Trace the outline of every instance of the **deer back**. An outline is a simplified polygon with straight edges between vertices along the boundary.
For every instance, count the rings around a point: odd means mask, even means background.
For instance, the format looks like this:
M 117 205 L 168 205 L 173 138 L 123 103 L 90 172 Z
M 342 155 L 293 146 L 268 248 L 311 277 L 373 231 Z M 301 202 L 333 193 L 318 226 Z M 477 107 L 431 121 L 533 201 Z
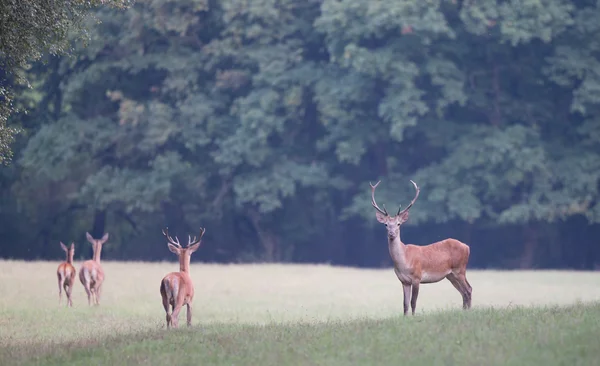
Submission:
M 429 272 L 441 272 L 453 270 L 466 266 L 469 255 L 469 247 L 465 244 L 457 240 L 450 238 L 424 246 L 406 245 L 407 257 L 419 262 L 418 265 L 423 270 Z

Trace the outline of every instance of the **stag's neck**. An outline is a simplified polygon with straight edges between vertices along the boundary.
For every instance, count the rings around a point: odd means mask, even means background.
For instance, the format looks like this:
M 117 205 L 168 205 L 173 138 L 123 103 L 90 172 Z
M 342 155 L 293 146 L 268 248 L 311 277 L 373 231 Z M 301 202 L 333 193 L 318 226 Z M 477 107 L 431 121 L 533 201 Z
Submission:
M 180 272 L 187 273 L 189 274 L 190 262 L 190 258 L 188 257 L 182 257 L 179 259 L 180 267 Z
M 101 259 L 101 253 L 102 249 L 99 245 L 94 252 L 93 255 L 93 260 L 98 263 L 100 263 Z
M 73 254 L 69 255 L 67 255 L 66 262 L 69 264 L 73 264 Z
M 390 256 L 393 261 L 395 266 L 400 269 L 407 267 L 407 260 L 406 256 L 405 245 L 399 237 L 392 239 L 388 238 L 388 245 Z

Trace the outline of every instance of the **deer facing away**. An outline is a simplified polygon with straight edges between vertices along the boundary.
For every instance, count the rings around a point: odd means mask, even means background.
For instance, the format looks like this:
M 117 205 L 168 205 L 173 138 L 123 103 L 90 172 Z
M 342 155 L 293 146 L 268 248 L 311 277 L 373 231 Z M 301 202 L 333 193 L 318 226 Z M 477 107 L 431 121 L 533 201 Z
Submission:
M 64 288 L 67 298 L 67 307 L 72 306 L 72 300 L 71 295 L 74 281 L 76 273 L 76 269 L 73 265 L 74 250 L 75 252 L 75 249 L 73 241 L 68 249 L 65 244 L 61 242 L 60 243 L 62 250 L 66 252 L 66 258 L 64 262 L 60 263 L 57 269 L 57 273 L 59 294 L 59 305 L 62 301 L 62 289 Z
M 372 197 L 372 205 L 376 210 L 375 214 L 378 221 L 387 227 L 389 253 L 394 264 L 395 274 L 403 285 L 404 303 L 404 315 L 406 315 L 410 304 L 414 316 L 419 292 L 419 284 L 437 283 L 446 277 L 462 296 L 464 309 L 469 309 L 471 306 L 472 288 L 466 277 L 466 268 L 468 263 L 470 252 L 469 246 L 455 239 L 449 238 L 427 245 L 421 246 L 403 243 L 400 238 L 400 226 L 409 219 L 409 210 L 417 200 L 420 190 L 416 183 L 411 180 L 416 190 L 416 195 L 408 206 L 403 210 L 398 210 L 396 216 L 390 216 L 384 206 L 381 210 L 375 200 L 375 190 L 380 181 L 373 186 L 370 182 Z
M 191 326 L 192 314 L 192 303 L 194 295 L 194 286 L 189 273 L 191 254 L 195 252 L 200 246 L 202 237 L 206 230 L 202 228 L 200 230 L 200 236 L 192 238 L 188 235 L 188 244 L 186 248 L 181 246 L 177 237 L 173 238 L 168 235 L 168 228 L 162 231 L 164 236 L 168 239 L 168 249 L 179 257 L 180 268 L 179 272 L 172 272 L 167 274 L 161 281 L 160 290 L 162 301 L 166 314 L 167 329 L 172 326 L 178 328 L 178 316 L 183 306 L 187 305 L 187 326 Z
M 95 305 L 99 305 L 100 297 L 102 288 L 102 284 L 104 280 L 104 272 L 100 262 L 102 247 L 104 243 L 108 240 L 109 234 L 105 233 L 101 239 L 95 239 L 86 231 L 86 239 L 92 244 L 93 254 L 93 259 L 85 261 L 82 265 L 79 275 L 80 280 L 84 287 L 88 298 L 88 304 L 92 306 L 92 301 Z

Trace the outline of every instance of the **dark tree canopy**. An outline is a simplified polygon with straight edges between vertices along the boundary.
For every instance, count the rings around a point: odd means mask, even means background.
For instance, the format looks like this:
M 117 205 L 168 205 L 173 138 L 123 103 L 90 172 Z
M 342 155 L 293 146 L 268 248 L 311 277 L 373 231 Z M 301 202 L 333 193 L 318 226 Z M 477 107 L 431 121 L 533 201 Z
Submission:
M 126 0 L 94 0 L 90 1 L 76 0 L 58 0 L 54 1 L 42 0 L 5 0 L 0 3 L 0 164 L 8 162 L 12 154 L 11 144 L 14 140 L 14 135 L 19 132 L 18 128 L 7 125 L 8 117 L 17 109 L 13 103 L 15 87 L 24 84 L 29 86 L 26 71 L 30 62 L 40 60 L 44 54 L 59 55 L 69 53 L 73 34 L 80 40 L 86 40 L 87 32 L 83 23 L 89 13 L 98 5 L 105 4 L 119 8 L 125 8 L 132 1 Z
M 18 239 L 22 249 L 0 248 L 0 255 L 56 257 L 55 243 L 61 238 L 82 242 L 84 231 L 111 231 L 112 246 L 106 248 L 107 257 L 122 259 L 170 259 L 159 232 L 165 225 L 181 236 L 207 226 L 206 245 L 196 258 L 217 261 L 307 261 L 369 266 L 389 265 L 384 230 L 375 220 L 368 183 L 382 179 L 378 200 L 388 206 L 406 205 L 414 193 L 410 178 L 422 189 L 402 232 L 404 242 L 424 244 L 452 236 L 471 245 L 473 267 L 556 267 L 593 268 L 600 263 L 600 249 L 594 239 L 600 232 L 600 93 L 598 54 L 600 46 L 600 2 L 554 0 L 484 1 L 262 0 L 141 0 L 126 11 L 103 8 L 94 14 L 100 22 L 89 23 L 89 45 L 75 49 L 77 57 L 54 57 L 44 64 L 35 64 L 26 74 L 37 89 L 19 97 L 31 99 L 31 113 L 18 119 L 27 129 L 27 140 L 18 146 L 15 167 L 3 172 L 0 235 Z

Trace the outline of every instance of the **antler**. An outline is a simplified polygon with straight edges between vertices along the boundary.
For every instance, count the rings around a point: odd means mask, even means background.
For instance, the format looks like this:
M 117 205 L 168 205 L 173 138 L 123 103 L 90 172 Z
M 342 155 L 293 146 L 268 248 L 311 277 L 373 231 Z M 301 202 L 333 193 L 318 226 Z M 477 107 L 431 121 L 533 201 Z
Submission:
M 176 240 L 172 240 L 174 239 L 168 234 L 168 227 L 166 227 L 166 228 L 162 230 L 163 235 L 166 237 L 169 242 L 170 243 L 177 246 L 177 247 L 182 248 L 176 235 L 175 239 L 176 237 Z M 166 233 L 165 231 L 166 229 Z
M 206 230 L 205 228 L 200 228 L 200 235 L 196 240 L 196 236 L 192 239 L 190 235 L 188 235 L 188 247 L 192 245 L 196 244 L 201 241 L 202 238 Z
M 399 215 L 409 210 L 416 201 L 419 195 L 420 191 L 419 187 L 417 185 L 414 181 L 410 180 L 410 181 L 414 186 L 416 190 L 416 194 L 412 201 L 411 202 L 404 210 L 400 211 L 400 207 L 397 215 Z
M 375 200 L 375 190 L 378 185 L 379 185 L 380 181 L 379 181 L 374 185 L 369 182 L 370 185 L 372 190 L 372 204 L 374 208 L 382 214 L 389 216 L 389 215 L 385 207 L 385 205 L 383 205 L 383 210 L 378 207 Z

